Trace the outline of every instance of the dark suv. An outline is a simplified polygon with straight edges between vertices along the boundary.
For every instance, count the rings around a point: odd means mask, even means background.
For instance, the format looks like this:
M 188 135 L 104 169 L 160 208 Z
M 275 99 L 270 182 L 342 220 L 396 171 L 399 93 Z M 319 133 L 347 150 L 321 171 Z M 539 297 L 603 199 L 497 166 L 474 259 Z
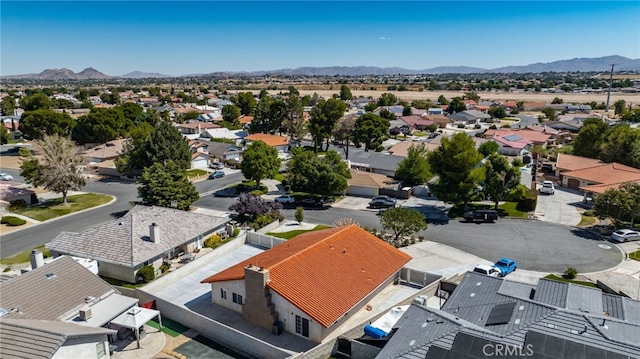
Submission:
M 467 212 L 463 215 L 464 220 L 469 222 L 478 221 L 489 222 L 493 222 L 498 219 L 498 215 L 497 211 L 493 210 L 475 210 Z

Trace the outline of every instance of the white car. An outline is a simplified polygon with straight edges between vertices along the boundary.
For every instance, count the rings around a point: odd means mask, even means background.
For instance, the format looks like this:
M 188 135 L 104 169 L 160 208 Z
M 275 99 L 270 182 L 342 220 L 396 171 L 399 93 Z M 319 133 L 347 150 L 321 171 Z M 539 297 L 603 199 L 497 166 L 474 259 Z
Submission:
M 275 198 L 274 201 L 281 203 L 294 203 L 297 201 L 291 195 L 285 194 L 286 195 L 281 195 Z
M 631 241 L 640 240 L 640 231 L 633 230 L 629 229 L 621 229 L 612 233 L 611 236 L 612 239 L 618 242 L 626 242 Z
M 552 181 L 544 181 L 542 185 L 539 189 L 540 193 L 548 194 L 553 195 L 555 191 L 554 185 Z
M 479 273 L 493 277 L 499 277 L 501 273 L 500 270 L 492 266 L 484 264 L 479 264 L 474 268 L 473 272 Z
M 12 181 L 13 179 L 14 178 L 10 175 L 6 173 L 0 173 L 0 179 L 4 181 Z

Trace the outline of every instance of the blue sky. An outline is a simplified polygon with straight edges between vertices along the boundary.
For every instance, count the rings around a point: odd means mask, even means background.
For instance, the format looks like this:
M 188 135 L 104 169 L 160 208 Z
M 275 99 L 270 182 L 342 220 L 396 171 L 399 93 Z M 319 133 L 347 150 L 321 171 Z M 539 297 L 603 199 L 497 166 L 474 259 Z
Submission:
M 263 1 L 254 2 L 244 1 L 227 2 L 207 1 L 184 2 L 162 1 L 69 1 L 1 1 L 0 8 L 0 74 L 9 75 L 40 72 L 48 68 L 68 68 L 77 72 L 90 66 L 109 75 L 121 75 L 135 70 L 175 75 L 229 71 L 269 70 L 307 66 L 361 66 L 400 67 L 419 70 L 442 66 L 465 66 L 492 68 L 584 57 L 617 55 L 640 59 L 640 1 L 571 1 L 567 2 L 547 1 L 446 1 L 375 2 Z

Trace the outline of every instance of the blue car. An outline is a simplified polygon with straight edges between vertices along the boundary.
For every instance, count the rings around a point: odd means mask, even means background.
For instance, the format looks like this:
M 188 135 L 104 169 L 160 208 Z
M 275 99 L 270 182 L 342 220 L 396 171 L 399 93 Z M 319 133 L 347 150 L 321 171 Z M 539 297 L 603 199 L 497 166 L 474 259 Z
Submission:
M 498 269 L 500 272 L 500 276 L 503 277 L 512 272 L 516 270 L 517 266 L 517 262 L 514 260 L 507 258 L 500 258 L 494 265 L 494 267 Z
M 216 171 L 212 173 L 211 173 L 208 178 L 210 179 L 214 179 L 224 177 L 225 175 L 226 174 L 222 171 Z

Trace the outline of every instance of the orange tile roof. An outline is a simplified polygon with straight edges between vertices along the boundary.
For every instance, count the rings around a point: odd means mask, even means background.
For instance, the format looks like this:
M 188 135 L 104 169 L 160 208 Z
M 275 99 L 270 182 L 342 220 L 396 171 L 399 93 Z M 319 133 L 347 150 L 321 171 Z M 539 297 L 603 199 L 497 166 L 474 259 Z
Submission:
M 288 145 L 289 143 L 286 137 L 276 135 L 264 134 L 260 133 L 256 133 L 250 135 L 245 138 L 246 141 L 262 141 L 269 146 L 273 147 L 277 146 Z
M 252 116 L 242 116 L 237 120 L 241 123 L 239 124 L 247 124 L 253 121 L 254 117 Z
M 580 190 L 587 192 L 601 194 L 605 193 L 608 189 L 618 189 L 620 185 L 627 182 L 617 182 L 615 183 L 601 184 L 585 186 L 579 187 Z M 630 182 L 636 182 L 640 185 L 640 179 L 639 179 L 635 181 L 627 181 Z
M 485 132 L 485 138 L 489 138 L 497 135 L 503 137 L 507 136 L 510 134 L 514 134 L 519 136 L 534 143 L 542 143 L 547 142 L 551 135 L 536 131 L 525 129 L 490 129 Z
M 563 176 L 571 177 L 601 184 L 621 183 L 640 180 L 640 170 L 632 167 L 626 166 L 615 162 L 613 163 L 604 163 L 591 167 L 570 171 L 562 172 Z
M 504 106 L 507 107 L 515 107 L 517 106 L 517 102 L 515 101 L 508 101 L 504 103 Z
M 208 283 L 244 279 L 244 267 L 250 264 L 269 269 L 271 281 L 266 285 L 325 327 L 329 327 L 407 263 L 411 257 L 355 225 L 344 227 L 333 228 L 305 233 L 205 279 L 200 283 Z
M 559 153 L 557 158 L 557 162 L 556 167 L 561 171 L 570 171 L 582 169 L 599 165 L 604 163 L 597 159 L 567 154 Z
M 365 186 L 373 188 L 380 188 L 385 186 L 393 182 L 392 179 L 384 175 L 370 172 L 362 171 L 352 169 L 350 170 L 351 178 L 347 181 L 349 186 L 355 185 L 358 186 Z

